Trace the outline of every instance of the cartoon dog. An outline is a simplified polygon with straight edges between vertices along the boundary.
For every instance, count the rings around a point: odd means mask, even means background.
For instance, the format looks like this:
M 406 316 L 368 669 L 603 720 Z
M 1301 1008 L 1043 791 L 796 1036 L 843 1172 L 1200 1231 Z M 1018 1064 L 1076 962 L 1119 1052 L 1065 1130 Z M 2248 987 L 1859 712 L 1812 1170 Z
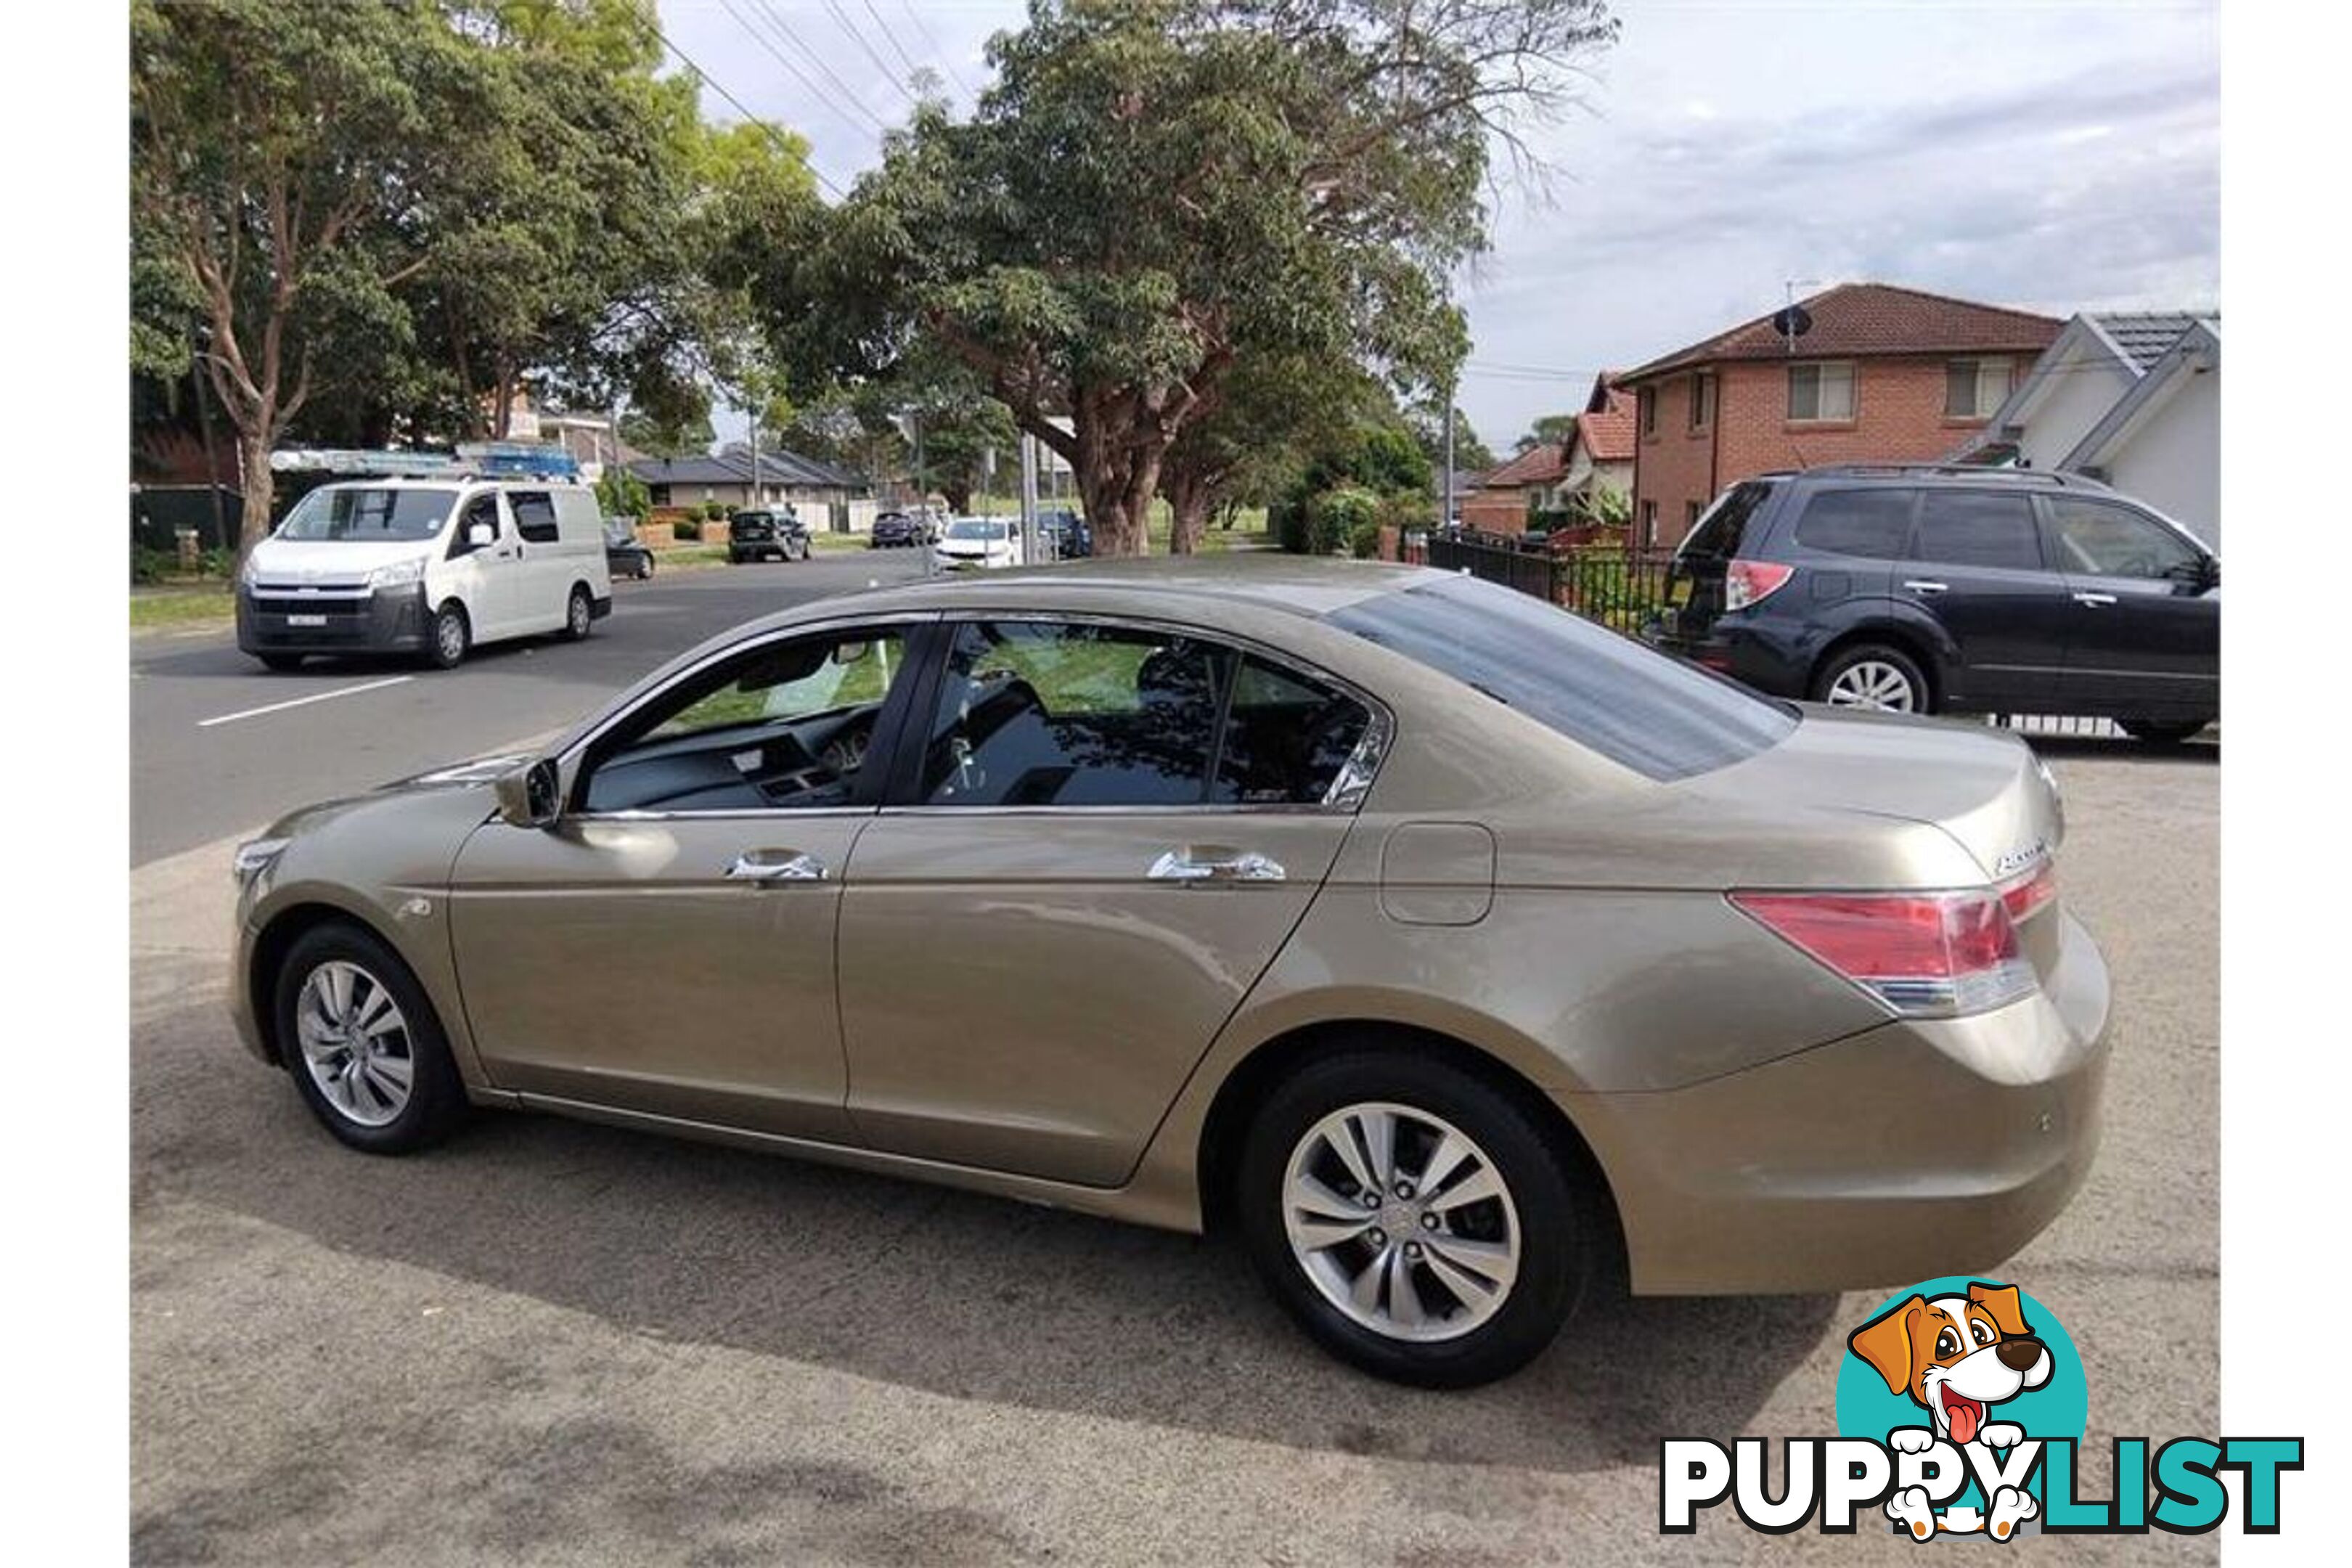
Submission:
M 1887 1440 L 1897 1452 L 1924 1453 L 1939 1438 L 1959 1446 L 1976 1442 L 1994 1449 L 2008 1448 L 2025 1438 L 2021 1426 L 1988 1419 L 1991 1406 L 2049 1382 L 2053 1365 L 2050 1352 L 2023 1320 L 2016 1288 L 1976 1282 L 1962 1295 L 1928 1300 L 1915 1295 L 1853 1331 L 1849 1348 L 1881 1375 L 1891 1393 L 1905 1394 L 1931 1415 L 1932 1426 L 1895 1429 Z M 2004 1486 L 1994 1496 L 1989 1519 L 1979 1520 L 1973 1510 L 1952 1510 L 1938 1521 L 1922 1487 L 1898 1491 L 1885 1509 L 1889 1518 L 1922 1540 L 1938 1528 L 1953 1531 L 1987 1529 L 2004 1541 L 2039 1509 L 2030 1492 Z

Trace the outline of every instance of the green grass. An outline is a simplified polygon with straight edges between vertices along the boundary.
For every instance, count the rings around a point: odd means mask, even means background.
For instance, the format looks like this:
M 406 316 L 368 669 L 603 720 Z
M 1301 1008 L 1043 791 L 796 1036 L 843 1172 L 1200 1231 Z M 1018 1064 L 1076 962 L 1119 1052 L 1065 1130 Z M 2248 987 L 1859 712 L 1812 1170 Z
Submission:
M 235 595 L 226 583 L 209 582 L 133 589 L 130 602 L 130 626 L 134 632 L 231 624 L 235 616 Z

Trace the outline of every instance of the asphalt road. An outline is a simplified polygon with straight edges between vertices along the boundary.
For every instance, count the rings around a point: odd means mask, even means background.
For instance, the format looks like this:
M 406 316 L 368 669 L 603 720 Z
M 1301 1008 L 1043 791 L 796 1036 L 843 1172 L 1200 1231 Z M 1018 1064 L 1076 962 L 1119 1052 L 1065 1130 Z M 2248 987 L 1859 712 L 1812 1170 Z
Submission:
M 1810 1558 L 1911 1563 L 1907 1541 L 1804 1534 L 1770 1542 L 1713 1515 L 1685 1542 L 1654 1531 L 1659 1435 L 1828 1434 L 1844 1338 L 1877 1296 L 1602 1302 L 1518 1378 L 1466 1394 L 1416 1393 L 1373 1382 L 1319 1355 L 1279 1318 L 1231 1247 L 889 1180 L 546 1119 L 486 1114 L 445 1150 L 403 1162 L 351 1155 L 315 1127 L 287 1081 L 241 1054 L 221 1012 L 228 892 L 217 840 L 133 871 L 131 1549 L 144 1563 L 1349 1562 L 1405 1564 Z M 2106 1495 L 2105 1436 L 2213 1434 L 2217 1425 L 2218 789 L 2214 749 L 2148 761 L 2124 745 L 2049 745 L 2070 803 L 2065 893 L 2106 949 L 2116 993 L 2106 1142 L 2085 1191 L 2005 1272 L 2059 1314 L 2084 1357 L 2092 1394 L 2084 1494 Z M 557 725 L 700 626 L 793 590 L 798 567 L 656 584 L 584 648 L 549 647 L 377 693 L 310 705 L 234 741 L 239 773 L 209 780 L 243 815 Z M 246 677 L 215 648 L 141 679 L 194 682 L 144 710 L 194 720 L 333 679 Z M 2069 1541 L 2067 1559 L 2214 1558 L 2215 1537 Z M 197 737 L 133 735 L 136 768 L 185 768 L 226 724 Z M 168 851 L 205 826 L 169 816 L 151 842 Z
M 860 551 L 793 563 L 677 572 L 615 584 L 615 609 L 582 645 L 541 637 L 484 647 L 458 669 L 441 673 L 402 660 L 311 660 L 297 674 L 271 674 L 237 651 L 227 630 L 157 634 L 133 640 L 131 655 L 131 862 L 133 867 L 266 822 L 286 810 L 563 728 L 675 654 L 729 626 L 803 600 L 920 574 L 917 551 Z

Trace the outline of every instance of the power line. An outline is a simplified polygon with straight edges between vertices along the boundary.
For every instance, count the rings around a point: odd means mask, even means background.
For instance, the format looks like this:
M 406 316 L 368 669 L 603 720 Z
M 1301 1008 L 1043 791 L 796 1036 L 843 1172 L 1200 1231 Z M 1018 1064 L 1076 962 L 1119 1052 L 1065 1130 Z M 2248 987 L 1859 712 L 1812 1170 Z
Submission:
M 664 47 L 703 83 L 716 92 L 750 122 L 758 125 L 771 136 L 780 148 L 797 156 L 817 182 L 837 199 L 845 199 L 845 193 L 812 163 L 808 161 L 804 152 L 772 124 L 756 114 L 707 72 L 656 27 L 656 35 Z
M 938 58 L 944 71 L 968 97 L 977 98 L 976 94 L 955 69 L 951 61 L 924 24 L 919 15 L 907 0 L 900 0 L 900 4 L 933 57 Z
M 834 0 L 823 0 L 825 11 L 873 64 L 877 73 L 883 79 L 891 83 L 910 105 L 919 105 L 910 88 L 898 79 L 895 69 L 885 61 L 865 35 Z
M 871 0 L 861 0 L 861 4 L 888 43 L 891 49 L 902 61 L 910 77 L 921 69 Z
M 806 89 L 818 103 L 829 110 L 845 123 L 855 124 L 847 110 L 782 52 L 772 41 L 742 13 L 737 10 L 733 0 L 719 0 L 722 5 L 732 18 L 749 33 L 761 47 Z M 878 131 L 887 130 L 879 120 L 853 101 L 849 107 L 864 116 Z
M 856 91 L 831 68 L 822 52 L 814 49 L 768 0 L 751 0 L 752 4 L 764 15 L 782 37 L 790 41 L 842 95 L 861 114 L 887 135 L 888 128 L 885 122 L 864 105 Z

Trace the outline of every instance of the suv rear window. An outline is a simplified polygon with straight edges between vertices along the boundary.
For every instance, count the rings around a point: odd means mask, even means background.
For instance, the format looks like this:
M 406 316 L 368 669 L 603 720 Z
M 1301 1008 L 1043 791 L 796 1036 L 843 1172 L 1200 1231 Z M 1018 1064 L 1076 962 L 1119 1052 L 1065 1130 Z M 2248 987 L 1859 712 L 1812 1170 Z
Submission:
M 1798 721 L 1790 709 L 1517 591 L 1473 578 L 1458 577 L 1363 601 L 1331 615 L 1329 623 L 1439 671 L 1624 766 L 1662 782 L 1691 776 L 1736 763 L 1776 744 Z
M 1694 526 L 1677 552 L 1680 556 L 1729 559 L 1738 554 L 1746 525 L 1773 489 L 1768 482 L 1751 480 L 1740 483 L 1725 491 Z
M 1794 531 L 1799 544 L 1829 553 L 1877 560 L 1893 560 L 1902 556 L 1909 530 L 1915 489 L 1885 487 L 1821 490 L 1810 497 Z

